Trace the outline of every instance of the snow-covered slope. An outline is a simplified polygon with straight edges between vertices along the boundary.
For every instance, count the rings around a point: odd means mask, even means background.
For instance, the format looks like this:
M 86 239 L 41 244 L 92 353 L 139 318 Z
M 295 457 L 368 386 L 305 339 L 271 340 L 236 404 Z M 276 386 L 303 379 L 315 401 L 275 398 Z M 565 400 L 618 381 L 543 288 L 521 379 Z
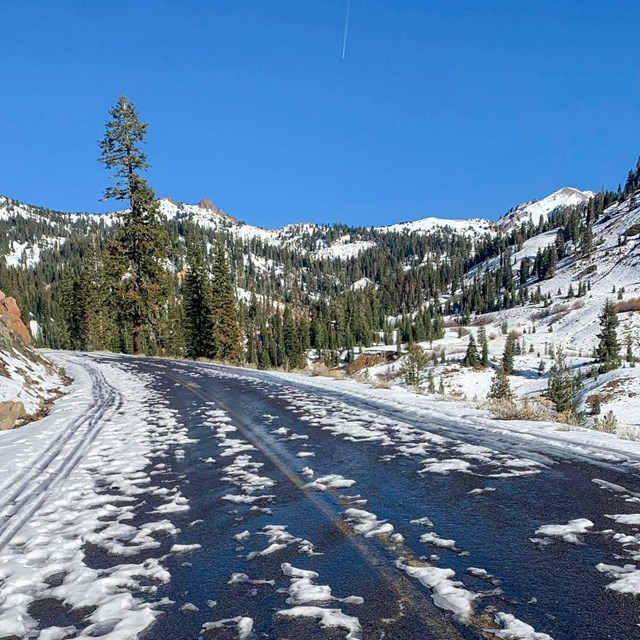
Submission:
M 570 187 L 564 187 L 540 200 L 532 200 L 516 205 L 500 218 L 496 226 L 500 231 L 507 232 L 516 226 L 530 220 L 537 225 L 541 217 L 545 222 L 548 218 L 549 214 L 563 207 L 579 205 L 584 203 L 596 195 L 591 191 L 583 191 Z
M 521 203 L 515 206 L 499 218 L 497 222 L 481 218 L 459 219 L 450 219 L 434 217 L 430 217 L 408 222 L 404 222 L 377 228 L 383 232 L 430 233 L 440 230 L 459 233 L 473 237 L 487 233 L 503 232 L 507 233 L 517 226 L 529 220 L 537 224 L 541 217 L 546 221 L 550 213 L 564 207 L 582 204 L 596 195 L 591 191 L 583 191 L 570 187 L 564 187 L 540 200 L 532 200 Z
M 59 394 L 62 383 L 61 376 L 54 366 L 46 360 L 30 346 L 31 338 L 27 329 L 20 319 L 20 311 L 14 299 L 0 291 L 0 430 L 10 429 L 24 422 L 28 417 L 38 413 Z
M 404 222 L 376 228 L 381 232 L 416 233 L 431 233 L 439 230 L 452 231 L 471 236 L 481 235 L 488 232 L 495 232 L 495 223 L 489 220 L 480 218 L 466 219 L 451 219 L 432 217 L 428 217 L 419 220 L 408 222 Z
M 439 356 L 443 350 L 449 362 L 431 367 L 436 383 L 442 378 L 447 395 L 468 399 L 484 400 L 489 390 L 492 377 L 501 360 L 506 338 L 503 328 L 516 332 L 523 347 L 523 354 L 515 357 L 515 373 L 510 379 L 513 390 L 520 396 L 538 396 L 546 391 L 554 351 L 561 348 L 566 352 L 569 367 L 585 376 L 580 409 L 586 410 L 585 400 L 596 393 L 601 396 L 603 414 L 612 410 L 620 425 L 617 433 L 627 438 L 640 439 L 640 367 L 627 365 L 595 378 L 587 377 L 594 365 L 593 350 L 598 343 L 599 317 L 607 299 L 618 304 L 618 338 L 624 359 L 628 340 L 635 359 L 640 359 L 640 191 L 633 196 L 606 209 L 594 225 L 593 251 L 587 258 L 576 255 L 573 245 L 568 244 L 568 255 L 560 261 L 553 277 L 538 282 L 533 275 L 527 285 L 531 292 L 539 286 L 548 303 L 531 303 L 472 318 L 470 327 L 459 328 L 451 317 L 444 338 L 422 346 Z M 489 341 L 491 368 L 474 371 L 460 366 L 471 334 L 477 338 L 480 326 L 485 327 Z M 521 249 L 512 254 L 512 269 L 516 272 L 523 257 L 533 258 L 538 251 L 555 242 L 557 230 L 551 230 L 525 240 Z M 466 275 L 466 283 L 470 284 L 478 272 L 489 273 L 499 266 L 499 258 L 492 258 L 480 264 Z M 387 377 L 400 370 L 402 360 L 389 364 L 383 364 L 369 369 L 369 375 Z M 577 293 L 581 283 L 590 288 L 582 298 L 569 296 L 570 288 Z M 594 422 L 587 409 L 588 426 Z M 369 351 L 380 351 L 380 347 L 372 347 Z

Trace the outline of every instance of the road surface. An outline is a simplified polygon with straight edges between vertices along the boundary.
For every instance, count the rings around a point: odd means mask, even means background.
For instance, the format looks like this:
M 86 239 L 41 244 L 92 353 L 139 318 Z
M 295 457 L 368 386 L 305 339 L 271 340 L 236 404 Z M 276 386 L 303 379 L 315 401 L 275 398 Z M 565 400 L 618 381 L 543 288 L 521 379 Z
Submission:
M 320 384 L 310 379 L 182 361 L 57 353 L 77 383 L 49 418 L 0 438 L 0 516 L 0 638 L 87 638 L 176 640 L 197 638 L 352 639 L 464 639 L 479 638 L 589 640 L 640 638 L 640 573 L 634 570 L 640 555 L 640 484 L 637 459 L 614 446 L 593 452 L 560 430 L 538 439 L 516 425 L 510 430 L 470 415 L 453 416 L 425 404 L 406 405 L 384 392 L 359 393 L 354 385 Z

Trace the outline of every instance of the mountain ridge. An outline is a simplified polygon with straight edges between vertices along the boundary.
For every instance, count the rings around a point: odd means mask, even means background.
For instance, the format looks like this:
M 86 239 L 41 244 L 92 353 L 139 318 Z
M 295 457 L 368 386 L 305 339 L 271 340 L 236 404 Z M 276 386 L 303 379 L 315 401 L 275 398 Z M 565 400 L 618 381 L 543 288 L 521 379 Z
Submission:
M 523 201 L 513 206 L 495 220 L 480 217 L 464 218 L 447 218 L 436 216 L 429 216 L 372 227 L 381 232 L 429 233 L 441 229 L 447 229 L 456 232 L 474 235 L 500 232 L 505 233 L 531 219 L 535 225 L 541 215 L 545 221 L 549 214 L 563 207 L 584 203 L 596 195 L 594 191 L 577 189 L 573 187 L 563 187 L 540 199 Z M 329 223 L 295 222 L 272 229 L 241 221 L 218 207 L 208 197 L 204 197 L 196 204 L 179 202 L 167 195 L 158 199 L 162 213 L 170 220 L 184 214 L 207 226 L 217 221 L 226 226 L 230 225 L 245 229 L 264 239 L 293 234 L 300 229 L 307 231 L 324 227 L 336 226 Z M 82 212 L 63 212 L 36 205 L 28 204 L 4 195 L 0 195 L 0 217 L 7 217 L 3 210 L 9 204 L 16 208 L 19 215 L 29 216 L 40 211 L 50 214 L 76 218 L 88 216 L 94 216 L 98 219 L 110 222 L 123 211 L 119 210 L 104 213 Z M 347 223 L 334 223 L 356 228 L 360 226 Z

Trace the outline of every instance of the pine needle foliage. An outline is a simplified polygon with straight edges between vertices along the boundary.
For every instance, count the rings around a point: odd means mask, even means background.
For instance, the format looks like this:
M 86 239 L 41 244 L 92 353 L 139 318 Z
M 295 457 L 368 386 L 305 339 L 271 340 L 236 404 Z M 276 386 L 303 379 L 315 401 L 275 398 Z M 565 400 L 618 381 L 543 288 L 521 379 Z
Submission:
M 120 307 L 122 322 L 129 328 L 133 353 L 141 353 L 143 349 L 143 338 L 159 333 L 155 325 L 166 299 L 165 281 L 165 266 L 168 253 L 168 240 L 153 190 L 141 174 L 148 169 L 147 157 L 141 147 L 145 141 L 147 125 L 139 120 L 135 106 L 122 95 L 109 113 L 111 119 L 106 122 L 104 138 L 100 144 L 101 154 L 99 161 L 112 171 L 113 184 L 104 190 L 104 200 L 128 201 L 129 208 L 120 215 L 121 223 L 110 246 L 110 261 L 109 266 L 118 282 L 116 293 Z

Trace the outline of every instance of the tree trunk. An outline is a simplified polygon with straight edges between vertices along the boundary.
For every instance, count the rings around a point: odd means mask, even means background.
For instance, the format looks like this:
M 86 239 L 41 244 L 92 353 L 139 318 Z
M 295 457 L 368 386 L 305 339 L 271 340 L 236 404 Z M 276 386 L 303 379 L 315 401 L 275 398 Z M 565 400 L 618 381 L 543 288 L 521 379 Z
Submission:
M 140 330 L 136 328 L 133 332 L 133 351 L 134 355 L 138 355 L 142 352 L 141 337 Z

